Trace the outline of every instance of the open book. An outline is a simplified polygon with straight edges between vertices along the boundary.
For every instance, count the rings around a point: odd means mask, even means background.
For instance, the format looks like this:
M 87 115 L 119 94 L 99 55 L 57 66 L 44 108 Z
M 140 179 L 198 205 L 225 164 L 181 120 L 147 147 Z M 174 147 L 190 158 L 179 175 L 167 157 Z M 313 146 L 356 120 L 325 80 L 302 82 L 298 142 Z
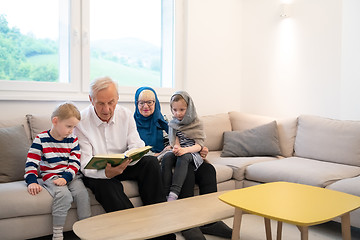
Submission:
M 107 163 L 110 163 L 113 167 L 119 165 L 124 161 L 127 159 L 132 159 L 131 163 L 130 164 L 132 165 L 136 163 L 139 159 L 149 152 L 152 147 L 150 146 L 144 146 L 146 147 L 136 148 L 138 149 L 133 149 L 123 154 L 98 155 L 93 156 L 92 158 L 85 167 L 85 169 L 96 169 L 98 170 L 103 169 L 106 167 Z

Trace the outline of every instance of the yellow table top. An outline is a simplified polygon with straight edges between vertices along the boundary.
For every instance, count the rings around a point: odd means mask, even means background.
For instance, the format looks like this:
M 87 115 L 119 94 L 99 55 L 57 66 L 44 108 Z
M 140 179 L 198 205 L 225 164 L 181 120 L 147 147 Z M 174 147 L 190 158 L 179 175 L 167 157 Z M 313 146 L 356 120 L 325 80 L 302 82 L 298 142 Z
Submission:
M 220 200 L 234 207 L 239 208 L 247 212 L 271 219 L 301 226 L 308 226 L 323 223 L 331 220 L 336 217 L 352 211 L 360 207 L 360 197 L 341 192 L 313 186 L 286 182 L 274 182 L 272 183 L 267 183 L 241 189 L 230 191 L 219 196 Z

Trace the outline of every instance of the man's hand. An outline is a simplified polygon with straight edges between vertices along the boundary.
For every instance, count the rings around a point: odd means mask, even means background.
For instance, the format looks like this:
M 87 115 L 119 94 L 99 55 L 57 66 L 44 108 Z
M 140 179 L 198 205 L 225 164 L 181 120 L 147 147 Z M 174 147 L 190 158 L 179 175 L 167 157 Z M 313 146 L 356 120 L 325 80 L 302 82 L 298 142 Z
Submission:
M 200 152 L 200 156 L 204 159 L 205 159 L 209 151 L 207 147 L 204 146 Z
M 27 188 L 28 192 L 32 195 L 35 195 L 42 191 L 42 186 L 37 183 L 32 183 L 30 184 L 29 184 Z
M 131 159 L 127 159 L 121 164 L 115 167 L 112 167 L 110 163 L 107 163 L 107 165 L 105 169 L 105 174 L 107 178 L 112 178 L 123 173 L 123 172 L 129 164 L 131 161 Z
M 54 179 L 53 183 L 58 186 L 63 186 L 67 184 L 67 183 L 66 179 L 62 178 L 59 178 L 55 180 Z

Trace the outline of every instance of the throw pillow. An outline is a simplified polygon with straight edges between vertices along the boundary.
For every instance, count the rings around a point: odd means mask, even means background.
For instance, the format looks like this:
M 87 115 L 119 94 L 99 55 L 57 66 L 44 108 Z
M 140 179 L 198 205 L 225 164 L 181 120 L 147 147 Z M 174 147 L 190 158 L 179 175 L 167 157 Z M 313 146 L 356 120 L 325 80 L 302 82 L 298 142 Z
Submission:
M 274 156 L 281 155 L 281 151 L 279 145 L 277 125 L 276 121 L 247 130 L 241 131 L 236 131 L 224 132 L 224 146 L 220 157 L 240 157 L 263 156 Z
M 30 146 L 30 143 L 27 136 L 23 125 L 18 125 L 12 127 L 0 128 L 0 177 L 0 183 L 3 183 L 15 181 L 24 180 L 25 167 L 25 163 L 27 158 L 27 154 Z

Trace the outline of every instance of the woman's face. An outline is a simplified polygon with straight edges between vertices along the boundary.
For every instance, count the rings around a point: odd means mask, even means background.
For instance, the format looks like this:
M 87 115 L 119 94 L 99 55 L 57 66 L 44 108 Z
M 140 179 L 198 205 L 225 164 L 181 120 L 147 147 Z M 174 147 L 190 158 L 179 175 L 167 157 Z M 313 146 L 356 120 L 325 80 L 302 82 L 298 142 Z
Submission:
M 140 94 L 137 101 L 137 106 L 139 111 L 142 116 L 147 117 L 151 116 L 154 113 L 156 101 L 155 103 L 155 94 L 150 90 L 143 90 Z

